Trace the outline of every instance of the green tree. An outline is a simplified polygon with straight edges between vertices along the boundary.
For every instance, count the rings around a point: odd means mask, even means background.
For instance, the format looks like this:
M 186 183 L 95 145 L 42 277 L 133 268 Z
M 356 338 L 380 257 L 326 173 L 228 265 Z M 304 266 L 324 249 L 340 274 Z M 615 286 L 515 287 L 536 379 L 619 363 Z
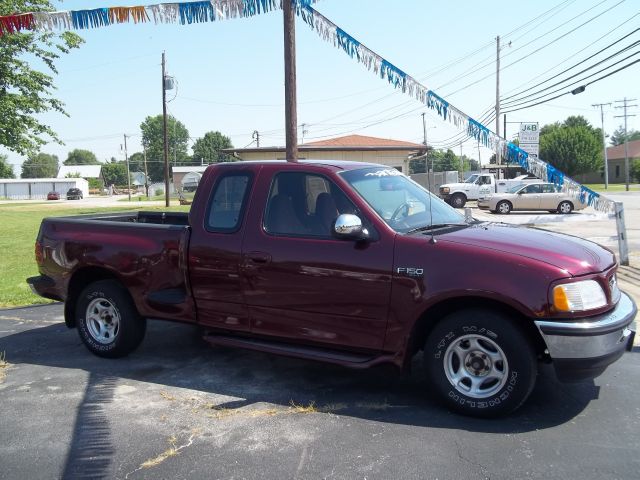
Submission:
M 14 174 L 12 166 L 8 163 L 6 155 L 0 154 L 0 178 L 7 179 L 11 179 L 15 178 L 15 174 Z
M 640 160 L 636 159 L 631 163 L 630 168 L 630 175 L 635 181 L 640 183 Z
M 161 114 L 153 117 L 148 116 L 140 126 L 142 133 L 142 143 L 147 152 L 148 176 L 155 181 L 161 181 L 164 177 L 163 148 L 163 118 Z M 167 121 L 167 133 L 168 139 L 169 161 L 170 165 L 188 165 L 190 161 L 188 154 L 188 147 L 189 133 L 185 126 L 179 121 L 172 116 L 168 116 Z
M 126 166 L 124 162 L 117 162 L 112 159 L 112 161 L 103 165 L 101 171 L 106 185 L 127 186 L 127 171 Z
M 193 160 L 196 162 L 208 164 L 209 163 L 235 161 L 233 157 L 227 154 L 220 152 L 222 149 L 233 148 L 230 138 L 217 131 L 206 132 L 203 137 L 196 140 L 193 147 Z
M 13 151 L 26 156 L 35 155 L 41 146 L 49 142 L 48 138 L 61 144 L 56 134 L 50 127 L 41 121 L 43 112 L 55 111 L 66 115 L 63 103 L 52 95 L 55 88 L 53 78 L 50 73 L 57 74 L 55 64 L 62 54 L 67 54 L 71 49 L 79 47 L 83 41 L 79 36 L 71 32 L 56 33 L 39 31 L 21 33 L 5 34 L 0 36 L 0 144 Z M 0 0 L 0 15 L 7 15 L 15 13 L 47 11 L 53 10 L 50 0 Z M 40 70 L 34 65 L 44 65 Z M 31 60 L 36 59 L 41 62 L 36 63 Z
M 140 152 L 137 152 L 129 156 L 129 160 L 130 172 L 144 172 L 144 154 Z
M 44 153 L 38 153 L 27 158 L 22 165 L 22 169 L 21 178 L 56 178 L 59 168 L 59 161 L 57 156 Z
M 100 163 L 97 159 L 96 155 L 92 152 L 88 150 L 79 149 L 75 149 L 69 153 L 67 158 L 64 162 L 64 165 L 70 166 L 71 165 L 99 165 Z
M 569 176 L 595 171 L 602 165 L 601 141 L 594 129 L 583 126 L 567 126 L 559 124 L 542 127 L 540 138 L 540 158 L 554 166 Z
M 640 131 L 634 130 L 630 130 L 625 136 L 625 131 L 623 126 L 619 126 L 610 137 L 611 146 L 615 146 L 619 145 L 624 144 L 626 138 L 628 138 L 628 141 L 640 140 Z

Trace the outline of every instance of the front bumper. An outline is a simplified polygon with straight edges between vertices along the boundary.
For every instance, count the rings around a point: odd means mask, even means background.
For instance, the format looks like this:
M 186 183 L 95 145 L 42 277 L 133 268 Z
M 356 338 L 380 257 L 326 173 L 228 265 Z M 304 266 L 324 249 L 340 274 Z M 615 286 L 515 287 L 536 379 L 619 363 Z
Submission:
M 477 204 L 478 208 L 483 209 L 490 209 L 490 200 L 487 198 L 480 198 L 477 200 Z
M 577 381 L 598 376 L 612 363 L 621 357 L 625 350 L 632 350 L 635 333 L 635 326 L 634 321 L 637 311 L 636 305 L 628 295 L 623 292 L 617 306 L 610 312 L 583 320 L 559 321 L 540 320 L 535 323 L 545 342 L 558 378 L 564 381 Z

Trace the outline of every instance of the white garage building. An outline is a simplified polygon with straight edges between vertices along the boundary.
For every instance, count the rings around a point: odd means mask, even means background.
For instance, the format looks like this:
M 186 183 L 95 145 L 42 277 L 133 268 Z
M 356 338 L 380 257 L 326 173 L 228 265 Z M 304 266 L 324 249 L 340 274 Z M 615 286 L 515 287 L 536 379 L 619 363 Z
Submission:
M 79 188 L 83 193 L 84 198 L 89 195 L 88 181 L 82 178 L 35 178 L 33 179 L 0 179 L 0 198 L 12 200 L 23 200 L 46 199 L 49 192 L 53 191 L 60 192 L 61 198 L 65 198 L 67 191 L 71 188 Z

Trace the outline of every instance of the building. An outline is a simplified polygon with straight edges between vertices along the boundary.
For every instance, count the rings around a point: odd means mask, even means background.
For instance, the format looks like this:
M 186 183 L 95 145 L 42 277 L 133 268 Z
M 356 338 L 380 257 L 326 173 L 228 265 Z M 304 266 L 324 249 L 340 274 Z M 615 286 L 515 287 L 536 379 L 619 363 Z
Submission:
M 623 144 L 607 148 L 608 168 L 608 179 L 609 183 L 626 183 L 625 164 L 625 145 Z M 577 175 L 575 180 L 581 183 L 604 183 L 604 167 L 598 171 L 590 172 L 585 174 Z M 628 141 L 628 147 L 629 169 L 634 161 L 640 161 L 640 140 Z M 630 177 L 630 182 L 633 182 L 633 178 Z
M 300 160 L 331 160 L 350 161 L 381 164 L 396 168 L 406 174 L 409 174 L 409 157 L 424 153 L 424 145 L 410 142 L 358 135 L 350 135 L 342 137 L 302 144 L 298 146 L 298 156 Z M 285 160 L 285 146 L 277 147 L 231 148 L 222 151 L 242 160 L 246 161 L 253 160 Z
M 0 198 L 12 200 L 29 200 L 38 199 L 45 200 L 49 192 L 54 191 L 59 192 L 63 198 L 70 188 L 79 188 L 83 193 L 84 198 L 89 195 L 88 181 L 83 178 L 34 178 L 32 179 L 0 179 Z
M 173 183 L 178 191 L 195 191 L 198 185 L 203 172 L 205 171 L 208 165 L 201 166 L 171 166 Z
M 58 179 L 68 178 L 73 177 L 77 177 L 87 179 L 93 178 L 102 180 L 101 170 L 102 166 L 100 165 L 62 165 L 59 170 L 57 176 Z

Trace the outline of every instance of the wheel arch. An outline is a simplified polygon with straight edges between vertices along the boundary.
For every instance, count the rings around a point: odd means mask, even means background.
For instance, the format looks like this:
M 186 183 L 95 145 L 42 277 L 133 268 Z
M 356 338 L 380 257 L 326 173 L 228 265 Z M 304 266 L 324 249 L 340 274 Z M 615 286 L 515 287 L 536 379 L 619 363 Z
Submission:
M 104 280 L 112 280 L 116 281 L 122 285 L 123 283 L 116 273 L 107 269 L 99 267 L 85 267 L 74 272 L 68 284 L 64 310 L 64 315 L 65 323 L 68 328 L 76 328 L 75 315 L 77 297 L 85 287 L 94 282 Z M 129 291 L 125 290 L 129 296 Z
M 495 299 L 477 296 L 447 298 L 431 306 L 425 310 L 415 322 L 408 346 L 407 363 L 423 346 L 428 336 L 436 325 L 446 316 L 457 311 L 474 308 L 491 310 L 499 312 L 511 319 L 513 325 L 522 330 L 529 339 L 537 355 L 541 355 L 547 347 L 532 320 L 514 307 Z

